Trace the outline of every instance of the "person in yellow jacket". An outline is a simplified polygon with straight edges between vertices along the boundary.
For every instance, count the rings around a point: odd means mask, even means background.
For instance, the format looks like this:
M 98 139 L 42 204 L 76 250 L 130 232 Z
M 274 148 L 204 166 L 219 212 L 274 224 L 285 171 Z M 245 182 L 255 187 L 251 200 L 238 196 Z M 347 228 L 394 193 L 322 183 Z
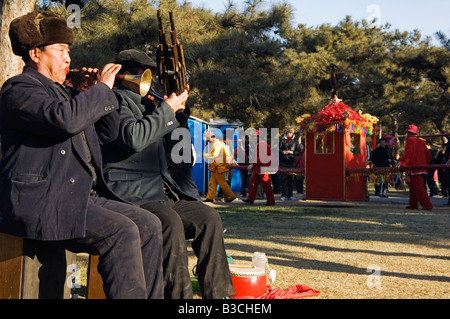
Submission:
M 211 171 L 211 177 L 209 183 L 209 187 L 207 195 L 205 202 L 213 202 L 216 196 L 217 192 L 217 185 L 219 185 L 223 191 L 226 197 L 226 202 L 230 202 L 236 199 L 235 195 L 228 184 L 226 180 L 226 174 L 224 174 L 230 170 L 226 166 L 228 165 L 227 156 L 226 146 L 223 142 L 218 139 L 216 139 L 214 133 L 210 131 L 205 132 L 206 141 L 211 143 L 211 149 L 210 153 L 203 153 L 203 158 L 211 160 L 209 171 Z

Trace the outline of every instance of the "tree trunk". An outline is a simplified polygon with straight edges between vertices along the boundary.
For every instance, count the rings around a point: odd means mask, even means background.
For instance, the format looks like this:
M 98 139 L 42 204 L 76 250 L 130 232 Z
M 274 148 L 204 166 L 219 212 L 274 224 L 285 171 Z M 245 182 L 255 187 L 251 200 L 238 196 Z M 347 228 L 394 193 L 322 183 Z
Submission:
M 22 58 L 17 56 L 13 53 L 9 36 L 9 27 L 12 20 L 34 10 L 36 0 L 0 0 L 0 73 L 0 88 L 2 87 L 5 81 L 11 77 L 20 73 L 24 65 Z M 3 156 L 0 152 L 0 158 Z
M 443 118 L 435 119 L 433 122 L 438 130 L 440 135 L 441 134 L 448 133 L 446 129 L 446 127 L 443 120 L 445 118 L 441 117 Z M 447 143 L 448 139 L 448 137 L 442 136 L 442 143 L 445 145 Z
M 9 35 L 9 28 L 11 21 L 15 18 L 33 11 L 35 6 L 35 0 L 0 0 L 0 23 L 1 27 L 0 32 L 0 88 L 5 81 L 11 77 L 20 73 L 23 67 L 23 63 L 21 57 L 16 56 L 12 51 Z
M 392 120 L 392 125 L 393 135 L 394 137 L 398 137 L 398 131 L 399 127 L 397 117 L 397 115 L 393 113 L 390 113 L 389 115 Z

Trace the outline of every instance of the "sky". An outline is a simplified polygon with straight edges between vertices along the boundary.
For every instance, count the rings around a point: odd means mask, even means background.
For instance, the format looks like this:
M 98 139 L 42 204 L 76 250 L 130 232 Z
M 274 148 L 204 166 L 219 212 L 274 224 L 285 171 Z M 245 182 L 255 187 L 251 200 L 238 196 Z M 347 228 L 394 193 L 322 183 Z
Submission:
M 313 0 L 286 0 L 294 9 L 294 25 L 300 24 L 304 24 L 311 28 L 325 23 L 333 25 L 336 25 L 348 15 L 354 20 L 360 21 L 364 19 L 372 21 L 374 17 L 378 17 L 382 25 L 388 23 L 392 25 L 390 30 L 412 31 L 417 28 L 423 36 L 433 36 L 438 31 L 443 31 L 450 39 L 450 0 Z M 228 0 L 189 0 L 193 7 L 199 7 L 211 10 L 214 12 L 224 12 Z M 264 0 L 268 7 L 280 1 L 274 0 Z M 240 9 L 245 0 L 233 0 Z

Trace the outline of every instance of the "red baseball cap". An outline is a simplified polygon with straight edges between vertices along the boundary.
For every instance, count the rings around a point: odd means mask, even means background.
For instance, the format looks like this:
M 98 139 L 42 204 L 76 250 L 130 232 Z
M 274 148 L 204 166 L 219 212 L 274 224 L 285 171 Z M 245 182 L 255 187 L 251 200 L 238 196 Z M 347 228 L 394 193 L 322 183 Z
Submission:
M 410 132 L 414 134 L 417 134 L 418 132 L 418 127 L 414 125 L 409 125 L 406 131 L 406 132 Z

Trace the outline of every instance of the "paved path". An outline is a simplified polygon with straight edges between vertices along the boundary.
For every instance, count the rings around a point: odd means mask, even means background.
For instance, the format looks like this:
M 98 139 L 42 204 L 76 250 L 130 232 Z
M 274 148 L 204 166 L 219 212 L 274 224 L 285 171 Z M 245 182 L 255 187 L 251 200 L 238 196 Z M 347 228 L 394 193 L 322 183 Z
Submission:
M 290 200 L 280 201 L 280 195 L 275 195 L 276 202 L 276 206 L 291 206 L 295 205 L 310 206 L 339 207 L 345 207 L 373 205 L 398 205 L 400 209 L 408 206 L 409 199 L 409 195 L 402 193 L 397 193 L 393 192 L 388 194 L 388 198 L 382 198 L 374 195 L 370 196 L 369 201 L 335 201 L 313 200 L 302 200 L 300 195 L 295 194 L 296 200 Z M 450 210 L 450 205 L 446 205 L 448 202 L 448 197 L 439 197 L 430 198 L 433 205 L 436 209 L 443 210 L 447 209 Z M 229 205 L 233 206 L 238 205 L 250 205 L 238 198 L 231 203 L 220 202 L 216 201 L 213 204 L 207 203 L 213 206 L 217 205 L 220 206 L 225 206 Z M 254 205 L 265 205 L 266 200 L 259 199 L 254 202 Z
M 390 197 L 386 198 L 381 198 L 377 196 L 370 196 L 370 202 L 379 203 L 388 203 L 403 204 L 407 206 L 409 201 L 409 197 L 408 196 L 400 195 L 393 194 L 388 196 Z M 445 205 L 448 201 L 448 197 L 431 197 L 430 199 L 434 207 L 444 207 L 447 205 Z M 450 210 L 450 206 L 446 206 L 449 208 Z

